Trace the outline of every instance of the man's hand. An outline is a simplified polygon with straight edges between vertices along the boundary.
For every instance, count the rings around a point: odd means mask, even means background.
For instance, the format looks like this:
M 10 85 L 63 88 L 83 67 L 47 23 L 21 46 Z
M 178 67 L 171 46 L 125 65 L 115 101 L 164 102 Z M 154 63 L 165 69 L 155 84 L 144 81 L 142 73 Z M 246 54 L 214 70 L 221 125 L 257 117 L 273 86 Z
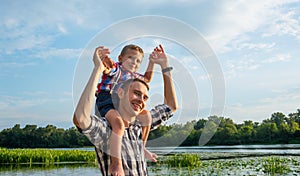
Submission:
M 124 176 L 124 174 L 125 176 L 124 171 L 122 167 L 122 164 L 111 164 L 110 167 L 110 171 L 113 176 Z
M 95 68 L 100 68 L 101 70 L 105 70 L 104 64 L 103 64 L 101 60 L 102 60 L 103 54 L 102 55 L 104 48 L 105 47 L 101 46 L 96 48 L 94 53 L 93 60 Z
M 158 156 L 154 153 L 153 153 L 146 149 L 144 149 L 145 157 L 147 159 L 151 161 L 156 163 L 157 162 L 157 158 Z

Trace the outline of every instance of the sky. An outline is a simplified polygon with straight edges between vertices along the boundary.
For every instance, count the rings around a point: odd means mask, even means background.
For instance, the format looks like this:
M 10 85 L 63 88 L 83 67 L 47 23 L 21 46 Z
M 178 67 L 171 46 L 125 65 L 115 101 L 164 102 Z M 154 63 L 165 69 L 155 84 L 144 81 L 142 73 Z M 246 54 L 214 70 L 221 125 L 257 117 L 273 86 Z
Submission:
M 112 49 L 111 57 L 116 59 L 121 48 L 128 43 L 134 43 L 139 45 L 145 50 L 145 55 L 140 72 L 146 69 L 148 55 L 156 45 L 162 44 L 169 58 L 171 64 L 174 68 L 172 72 L 179 104 L 179 109 L 168 123 L 182 123 L 214 115 L 230 118 L 236 123 L 241 123 L 246 120 L 258 122 L 271 117 L 273 112 L 281 112 L 286 115 L 298 111 L 300 103 L 300 31 L 300 0 L 262 0 L 242 1 L 230 0 L 226 1 L 194 0 L 172 0 L 108 1 L 87 0 L 61 1 L 55 0 L 33 1 L 18 0 L 14 1 L 6 0 L 1 0 L 0 17 L 0 130 L 13 127 L 17 123 L 23 127 L 27 124 L 35 124 L 42 127 L 50 124 L 62 128 L 69 128 L 73 126 L 72 119 L 74 108 L 83 87 L 92 69 L 92 50 L 97 46 L 104 45 Z M 150 97 L 148 108 L 152 107 L 156 104 L 162 102 L 162 81 L 159 67 L 156 66 L 153 80 L 150 84 L 151 89 L 149 93 Z M 204 56 L 207 51 L 211 58 Z M 217 106 L 219 111 L 213 111 Z

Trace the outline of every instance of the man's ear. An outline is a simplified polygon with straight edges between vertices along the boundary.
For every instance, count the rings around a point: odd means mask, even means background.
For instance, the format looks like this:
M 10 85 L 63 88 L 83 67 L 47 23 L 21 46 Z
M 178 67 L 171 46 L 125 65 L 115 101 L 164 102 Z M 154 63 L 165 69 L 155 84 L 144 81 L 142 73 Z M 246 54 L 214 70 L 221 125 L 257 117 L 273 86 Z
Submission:
M 124 90 L 125 89 L 119 88 L 118 88 L 117 92 L 119 99 L 122 99 L 123 98 L 125 93 Z

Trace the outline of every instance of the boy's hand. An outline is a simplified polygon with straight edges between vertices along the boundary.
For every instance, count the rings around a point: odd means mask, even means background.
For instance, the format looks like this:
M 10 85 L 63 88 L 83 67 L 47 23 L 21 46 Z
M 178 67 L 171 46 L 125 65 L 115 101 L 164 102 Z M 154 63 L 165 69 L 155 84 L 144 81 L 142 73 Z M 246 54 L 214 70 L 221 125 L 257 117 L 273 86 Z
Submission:
M 102 62 L 106 68 L 113 68 L 114 62 L 112 59 L 107 56 L 108 57 L 103 58 L 102 61 Z
M 114 62 L 111 58 L 108 57 L 108 56 L 110 53 L 109 49 L 104 47 L 105 46 L 101 46 L 97 48 L 97 55 L 100 60 L 101 60 L 103 65 L 104 65 L 105 69 L 104 68 L 104 73 L 106 73 L 106 74 L 110 72 L 111 68 L 113 68 Z
M 168 65 L 168 60 L 163 48 L 162 45 L 159 45 L 159 47 L 154 48 L 153 52 L 150 54 L 150 58 L 149 59 L 153 62 L 160 65 L 161 67 L 165 67 L 163 66 Z
M 97 48 L 98 50 L 97 55 L 98 53 L 99 58 L 102 60 L 107 57 L 108 57 L 108 56 L 110 53 L 109 49 L 104 47 L 105 46 L 101 46 Z

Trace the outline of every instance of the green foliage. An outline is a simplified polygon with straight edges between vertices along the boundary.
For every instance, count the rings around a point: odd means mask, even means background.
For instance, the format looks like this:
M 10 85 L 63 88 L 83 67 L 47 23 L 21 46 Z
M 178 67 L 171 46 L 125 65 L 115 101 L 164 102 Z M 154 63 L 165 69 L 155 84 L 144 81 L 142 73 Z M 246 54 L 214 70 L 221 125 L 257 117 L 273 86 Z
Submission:
M 194 146 L 207 144 L 210 145 L 228 145 L 251 144 L 300 143 L 300 129 L 299 125 L 300 121 L 300 109 L 297 109 L 297 112 L 291 113 L 286 117 L 283 113 L 277 112 L 273 113 L 270 118 L 265 119 L 262 123 L 254 122 L 250 120 L 245 121 L 241 124 L 234 124 L 233 119 L 215 116 L 211 116 L 206 119 L 202 119 L 194 120 L 185 124 L 180 124 L 162 125 L 157 129 L 150 132 L 147 144 L 149 146 Z M 35 125 L 27 125 L 22 129 L 18 123 L 12 128 L 5 129 L 0 132 L 0 147 L 15 148 L 60 148 L 92 146 L 88 139 L 74 127 L 65 130 L 51 125 L 44 127 L 38 127 Z M 209 138 L 200 141 L 200 136 L 209 136 Z
M 289 172 L 290 171 L 290 167 L 288 165 L 288 160 L 286 159 L 281 158 L 277 157 L 270 157 L 268 158 L 263 160 L 263 165 L 262 163 L 263 171 L 263 172 L 269 174 L 273 175 L 278 174 L 284 174 Z
M 191 169 L 197 168 L 201 166 L 201 160 L 198 154 L 174 154 L 176 155 L 167 156 L 167 157 L 162 163 L 162 164 L 166 164 L 169 167 L 176 167 L 180 168 L 183 167 L 187 167 Z
M 0 148 L 0 163 L 35 163 L 52 164 L 58 162 L 87 162 L 91 163 L 91 162 L 95 163 L 96 161 L 95 154 L 93 151 L 71 150 L 61 150 L 39 149 L 8 149 Z
M 191 155 L 189 159 L 193 159 L 195 157 L 202 159 L 200 164 L 197 164 L 196 167 L 191 168 L 181 166 L 184 164 L 176 164 L 179 163 L 185 163 L 186 159 L 181 159 L 178 155 L 174 157 L 170 156 L 162 158 L 163 162 L 159 163 L 159 164 L 155 169 L 155 175 L 215 175 L 213 176 L 220 175 L 299 175 L 300 157 L 296 156 L 291 157 L 289 156 L 269 156 L 245 157 L 245 155 L 237 154 L 229 153 L 233 157 L 229 159 L 219 159 L 225 157 L 223 156 L 228 156 L 228 153 L 219 153 L 217 152 L 215 153 L 206 154 L 212 157 L 203 157 L 203 154 L 199 154 L 198 156 L 194 154 L 189 154 Z M 154 167 L 150 166 L 150 170 Z M 169 167 L 162 167 L 167 166 Z
M 18 123 L 12 128 L 4 129 L 0 134 L 0 147 L 13 148 L 59 148 L 76 147 L 91 146 L 91 144 L 86 137 L 82 134 L 74 127 L 65 130 L 61 128 L 57 128 L 52 125 L 48 125 L 45 127 L 39 127 L 38 129 L 36 125 L 27 125 L 22 129 Z

